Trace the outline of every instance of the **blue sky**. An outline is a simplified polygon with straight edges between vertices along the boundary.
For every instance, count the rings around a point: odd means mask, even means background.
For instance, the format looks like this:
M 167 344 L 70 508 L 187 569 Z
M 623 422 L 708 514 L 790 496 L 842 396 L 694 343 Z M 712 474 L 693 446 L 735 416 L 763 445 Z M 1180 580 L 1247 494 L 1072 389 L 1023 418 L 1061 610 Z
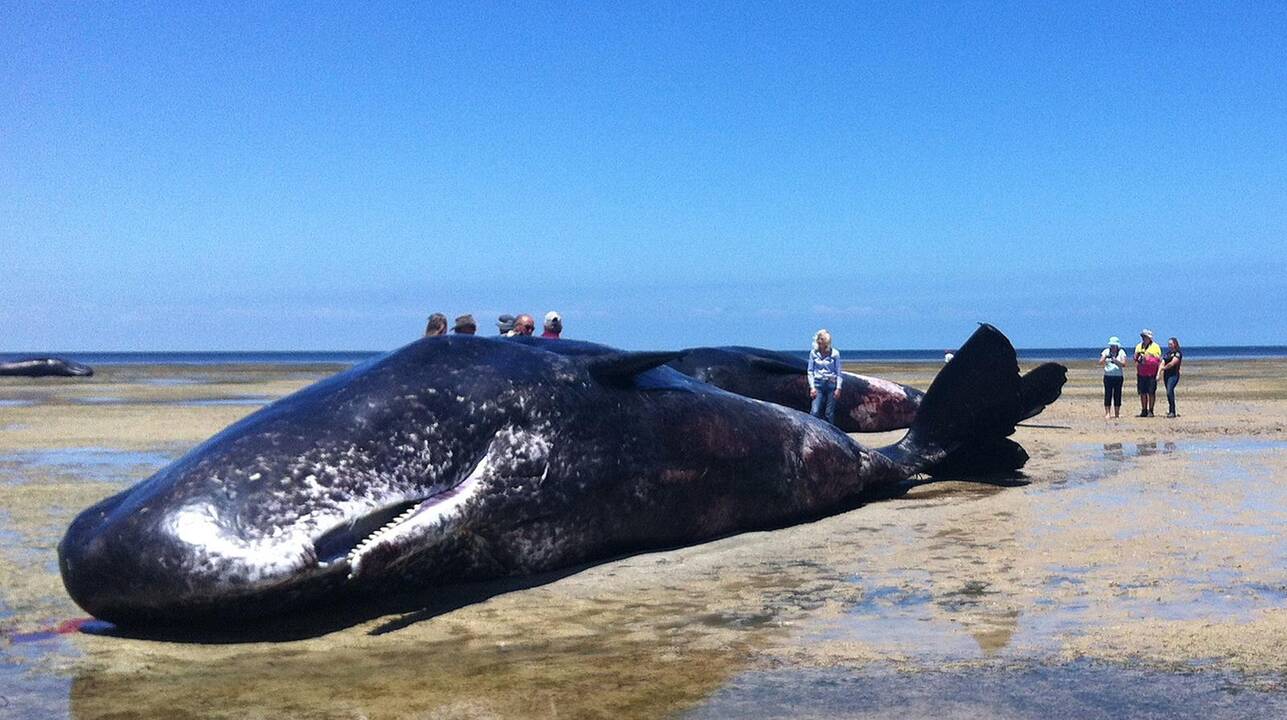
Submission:
M 321 3 L 12 4 L 0 4 L 0 350 L 384 349 L 415 339 L 428 313 L 564 312 L 568 335 L 636 348 L 735 343 L 802 348 L 817 327 L 832 328 L 839 348 L 943 348 L 960 342 L 979 319 L 996 323 L 1020 346 L 1092 345 L 1148 326 L 1191 344 L 1287 344 L 1287 5 L 1155 3 L 746 4 L 465 4 L 465 8 Z

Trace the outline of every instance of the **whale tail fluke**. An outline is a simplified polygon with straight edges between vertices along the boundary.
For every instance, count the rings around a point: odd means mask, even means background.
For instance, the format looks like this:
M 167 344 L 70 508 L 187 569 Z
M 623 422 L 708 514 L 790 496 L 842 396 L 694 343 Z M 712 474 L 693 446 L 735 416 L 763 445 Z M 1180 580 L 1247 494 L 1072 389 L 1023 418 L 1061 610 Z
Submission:
M 943 367 L 926 393 L 909 432 L 897 444 L 881 449 L 881 453 L 914 473 L 924 471 L 943 461 L 960 448 L 1004 448 L 1011 464 L 1019 459 L 1010 446 L 1019 447 L 1011 442 L 1000 442 L 1011 435 L 1026 409 L 1015 349 L 1001 332 L 989 324 L 981 324 L 950 362 Z
M 1026 420 L 1038 415 L 1048 406 L 1056 401 L 1060 396 L 1067 379 L 1067 367 L 1058 363 L 1049 362 L 1038 366 L 1021 377 L 1021 405 L 1023 412 L 1018 421 Z
M 941 460 L 926 467 L 924 471 L 937 479 L 981 479 L 1012 475 L 1025 465 L 1029 457 L 1021 445 L 1007 438 L 981 437 L 962 444 Z M 1067 367 L 1057 363 L 1044 363 L 1020 377 L 1020 415 L 1015 422 L 1021 422 L 1039 414 L 1059 398 L 1067 377 Z

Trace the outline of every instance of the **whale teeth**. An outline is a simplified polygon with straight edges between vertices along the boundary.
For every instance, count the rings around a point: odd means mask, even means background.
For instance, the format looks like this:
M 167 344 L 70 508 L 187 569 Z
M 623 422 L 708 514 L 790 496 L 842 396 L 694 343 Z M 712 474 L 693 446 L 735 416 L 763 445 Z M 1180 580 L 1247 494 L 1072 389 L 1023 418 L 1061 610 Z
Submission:
M 374 545 L 389 531 L 415 514 L 419 509 L 419 505 L 413 505 L 362 540 L 348 553 L 347 558 L 350 565 L 349 579 L 353 579 L 361 555 Z

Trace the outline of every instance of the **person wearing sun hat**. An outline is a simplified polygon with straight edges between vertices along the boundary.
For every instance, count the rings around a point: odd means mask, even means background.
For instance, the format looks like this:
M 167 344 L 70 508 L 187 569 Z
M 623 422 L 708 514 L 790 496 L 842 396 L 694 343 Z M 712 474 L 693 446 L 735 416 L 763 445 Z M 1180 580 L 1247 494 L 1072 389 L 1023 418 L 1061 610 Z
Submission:
M 1117 336 L 1113 336 L 1108 339 L 1108 347 L 1103 350 L 1098 363 L 1104 370 L 1103 382 L 1104 386 L 1104 403 L 1105 419 L 1120 417 L 1120 412 L 1124 379 L 1123 369 L 1126 364 L 1126 355 Z
M 1141 402 L 1141 411 L 1139 417 L 1152 417 L 1156 394 L 1158 372 L 1162 364 L 1162 351 L 1159 345 L 1154 342 L 1152 330 L 1144 329 L 1140 331 L 1141 342 L 1135 347 L 1134 358 L 1137 369 L 1137 388 Z
M 472 335 L 476 334 L 477 328 L 477 324 L 472 314 L 465 314 L 457 317 L 452 328 L 453 334 L 465 334 Z

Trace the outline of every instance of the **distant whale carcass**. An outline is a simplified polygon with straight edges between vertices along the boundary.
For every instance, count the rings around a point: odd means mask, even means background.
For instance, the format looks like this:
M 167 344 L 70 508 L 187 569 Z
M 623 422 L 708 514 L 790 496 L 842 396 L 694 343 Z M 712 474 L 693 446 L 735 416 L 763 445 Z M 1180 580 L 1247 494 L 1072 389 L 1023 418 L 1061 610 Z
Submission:
M 392 591 L 548 571 L 637 551 L 698 543 L 737 532 L 774 528 L 842 511 L 924 481 L 916 474 L 963 443 L 1009 435 L 1020 412 L 1021 386 L 1014 349 L 996 328 L 981 326 L 931 385 L 905 438 L 880 450 L 863 448 L 838 429 L 806 414 L 725 392 L 664 366 L 676 353 L 553 352 L 536 345 L 468 336 L 426 338 L 297 392 L 239 421 L 140 484 L 87 509 L 72 522 L 58 548 L 62 578 L 71 597 L 92 615 L 120 623 L 258 617 L 317 602 L 353 602 Z
M 49 376 L 80 377 L 88 377 L 93 375 L 93 369 L 86 365 L 60 358 L 33 358 L 4 363 L 0 363 L 0 376 L 44 377 Z

